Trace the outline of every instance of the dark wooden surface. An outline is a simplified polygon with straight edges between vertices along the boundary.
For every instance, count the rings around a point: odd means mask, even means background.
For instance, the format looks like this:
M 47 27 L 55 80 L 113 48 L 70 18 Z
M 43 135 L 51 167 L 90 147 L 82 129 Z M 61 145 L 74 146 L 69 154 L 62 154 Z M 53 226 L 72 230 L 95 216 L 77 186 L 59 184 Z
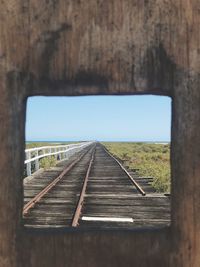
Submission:
M 108 154 L 99 143 L 95 149 L 94 159 L 89 176 L 81 214 L 78 223 L 78 227 L 101 229 L 108 229 L 119 228 L 130 229 L 138 227 L 145 227 L 168 226 L 170 223 L 170 199 L 162 194 L 156 194 L 147 179 L 140 179 L 136 173 L 132 174 L 148 193 L 146 196 L 142 196 L 128 176 L 121 168 L 117 162 Z M 26 228 L 40 228 L 42 229 L 71 227 L 76 207 L 78 202 L 89 163 L 92 153 L 90 148 L 88 152 L 81 161 L 77 163 L 71 171 L 34 206 L 24 217 L 24 224 Z M 63 161 L 58 167 L 51 170 L 42 172 L 38 175 L 36 175 L 29 181 L 24 184 L 24 205 L 36 195 L 55 178 L 59 175 L 64 166 L 70 163 Z M 88 221 L 84 220 L 85 216 L 91 218 L 91 217 L 106 218 L 130 218 L 134 220 L 133 222 L 124 222 Z
M 89 163 L 92 151 L 89 148 L 88 154 L 84 155 L 80 162 L 77 163 L 72 170 L 68 173 L 59 181 L 57 185 L 50 190 L 24 217 L 24 223 L 26 227 L 37 228 L 66 227 L 71 225 L 72 220 L 76 207 L 82 187 L 83 181 L 87 171 L 87 167 Z M 32 179 L 24 185 L 24 205 L 29 201 L 35 196 L 61 173 L 64 168 L 70 164 L 64 160 L 63 162 L 59 163 L 57 168 L 54 168 L 39 175 L 35 175 L 33 179 Z M 82 153 L 86 153 L 83 150 Z M 59 169 L 56 171 L 54 170 Z
M 85 199 L 82 212 L 82 216 L 95 217 L 112 217 L 131 218 L 135 221 L 130 223 L 92 222 L 84 221 L 80 220 L 80 226 L 88 227 L 89 226 L 94 228 L 98 227 L 103 228 L 116 228 L 120 227 L 127 228 L 159 226 L 167 226 L 170 222 L 170 200 L 164 196 L 153 193 L 153 189 L 150 184 L 146 183 L 145 189 L 152 193 L 145 196 L 142 196 L 140 192 L 135 187 L 130 179 L 113 158 L 109 156 L 102 146 L 97 145 L 95 156 L 88 182 Z M 135 178 L 141 186 L 142 183 L 135 173 Z
M 1 143 L 0 156 L 0 240 L 0 266 L 5 267 L 67 267 L 127 266 L 148 267 L 162 266 L 179 267 L 200 267 L 200 262 L 200 163 L 200 29 L 200 0 L 161 1 L 157 0 L 142 1 L 128 0 L 91 0 L 87 1 L 75 0 L 46 1 L 8 0 L 0 2 L 0 136 Z M 162 230 L 153 230 L 125 232 L 121 231 L 113 232 L 95 231 L 91 232 L 41 233 L 25 232 L 22 227 L 23 185 L 21 177 L 23 176 L 25 110 L 27 97 L 33 95 L 65 95 L 140 94 L 150 93 L 166 95 L 172 98 L 172 226 Z

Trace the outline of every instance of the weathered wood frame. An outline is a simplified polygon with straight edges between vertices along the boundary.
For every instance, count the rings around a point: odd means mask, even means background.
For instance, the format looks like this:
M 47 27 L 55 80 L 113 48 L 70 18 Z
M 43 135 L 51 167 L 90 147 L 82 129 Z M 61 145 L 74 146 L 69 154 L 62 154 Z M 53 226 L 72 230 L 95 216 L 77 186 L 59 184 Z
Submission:
M 200 4 L 198 0 L 163 1 L 155 0 L 144 1 L 128 0 L 87 0 L 45 1 L 9 0 L 0 2 L 0 121 L 1 125 L 0 134 L 1 145 L 0 156 L 0 211 L 0 267 L 56 267 L 73 266 L 71 267 L 122 266 L 153 267 L 157 266 L 188 267 L 200 267 L 200 163 L 200 40 Z M 23 196 L 22 180 L 24 147 L 25 110 L 27 97 L 34 95 L 61 95 L 65 96 L 86 95 L 98 95 L 102 94 L 158 94 L 173 97 L 172 115 L 172 149 L 171 156 L 172 178 L 172 226 L 163 230 L 120 231 L 85 231 L 37 233 L 24 231 L 21 219 Z

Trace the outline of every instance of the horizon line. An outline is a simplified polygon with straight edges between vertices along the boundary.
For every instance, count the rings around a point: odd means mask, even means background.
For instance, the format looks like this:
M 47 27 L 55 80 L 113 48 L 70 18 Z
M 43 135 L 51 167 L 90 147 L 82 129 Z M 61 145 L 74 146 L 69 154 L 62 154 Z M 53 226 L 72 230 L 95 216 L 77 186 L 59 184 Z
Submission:
M 90 139 L 90 140 L 88 139 L 84 140 L 86 139 L 82 139 L 78 140 L 25 140 L 25 142 L 78 142 L 89 141 L 106 142 L 159 142 L 157 143 L 166 142 L 171 142 L 171 140 L 155 140 L 157 139 L 153 140 L 94 140 Z

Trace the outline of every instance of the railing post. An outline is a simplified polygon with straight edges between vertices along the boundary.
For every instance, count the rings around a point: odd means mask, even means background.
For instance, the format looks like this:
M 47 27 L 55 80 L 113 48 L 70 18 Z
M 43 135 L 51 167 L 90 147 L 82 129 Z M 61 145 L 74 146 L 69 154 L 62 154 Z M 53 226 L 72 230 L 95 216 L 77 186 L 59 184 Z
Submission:
M 36 159 L 35 162 L 35 171 L 39 170 L 39 159 Z M 39 155 L 39 151 L 37 149 L 36 153 L 36 157 L 40 156 Z
M 59 155 L 59 160 L 62 160 L 62 156 L 63 152 L 62 154 L 63 149 L 62 147 L 60 152 L 61 152 Z
M 67 159 L 67 151 L 64 153 L 64 158 Z M 66 146 L 65 150 L 66 150 L 70 147 L 69 146 Z
M 30 162 L 28 163 L 27 164 L 27 170 L 26 168 L 27 172 L 27 176 L 30 176 L 31 174 L 31 162 Z M 31 152 L 28 152 L 26 153 L 27 159 L 31 159 Z
M 57 161 L 58 155 L 59 154 L 55 154 L 55 156 L 56 161 Z M 57 152 L 57 148 L 55 148 L 54 151 L 56 153 Z

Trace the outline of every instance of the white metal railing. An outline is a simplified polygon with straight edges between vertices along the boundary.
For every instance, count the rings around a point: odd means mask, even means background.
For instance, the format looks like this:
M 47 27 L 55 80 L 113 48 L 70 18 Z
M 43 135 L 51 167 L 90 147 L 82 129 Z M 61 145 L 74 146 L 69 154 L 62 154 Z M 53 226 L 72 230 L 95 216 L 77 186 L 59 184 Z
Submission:
M 25 159 L 24 163 L 26 167 L 26 175 L 29 176 L 40 168 L 40 159 L 46 157 L 52 156 L 56 155 L 56 160 L 60 160 L 67 159 L 84 148 L 92 144 L 94 142 L 81 142 L 83 143 L 71 144 L 67 145 L 49 146 L 37 147 L 25 150 Z M 32 173 L 32 167 L 34 171 Z

